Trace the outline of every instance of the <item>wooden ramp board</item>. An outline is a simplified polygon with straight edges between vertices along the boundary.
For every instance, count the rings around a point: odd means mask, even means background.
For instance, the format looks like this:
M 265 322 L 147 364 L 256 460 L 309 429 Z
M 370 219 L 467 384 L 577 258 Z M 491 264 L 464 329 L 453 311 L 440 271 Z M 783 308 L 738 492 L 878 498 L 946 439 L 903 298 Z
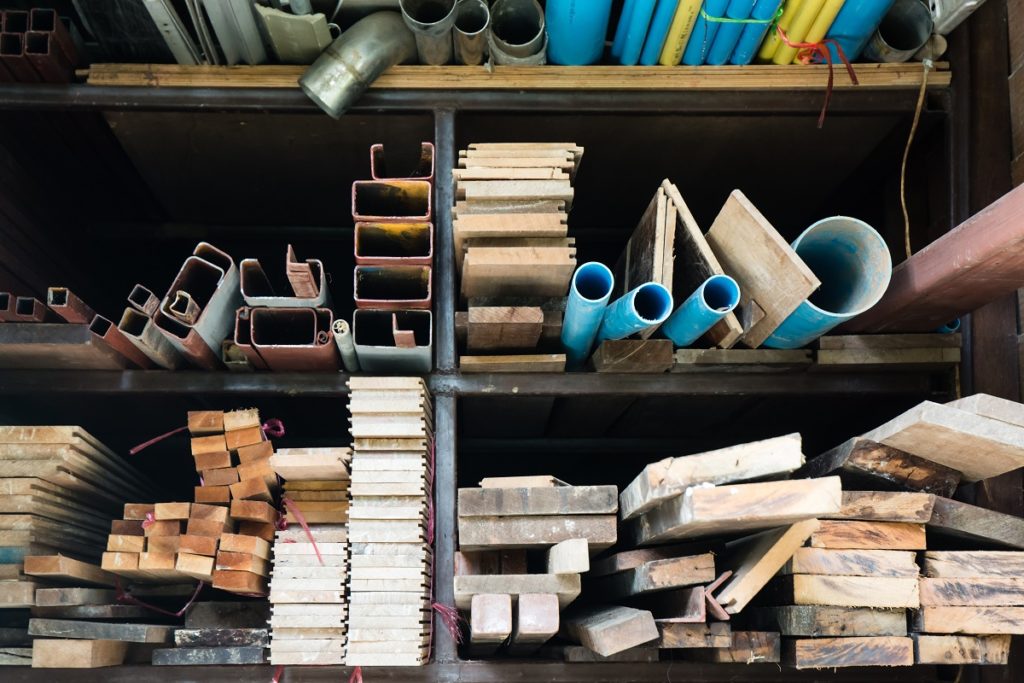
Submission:
M 562 616 L 561 634 L 564 638 L 580 644 L 599 655 L 606 657 L 658 639 L 659 634 L 653 618 L 649 612 L 621 606 L 612 607 L 593 607 L 571 612 Z
M 454 585 L 456 606 L 460 609 L 470 609 L 473 595 L 482 594 L 505 594 L 512 595 L 515 601 L 520 594 L 556 594 L 562 609 L 578 597 L 581 591 L 580 576 L 575 574 L 529 574 L 517 575 L 507 574 L 505 575 L 467 575 L 454 577 Z
M 804 639 L 785 640 L 783 647 L 783 663 L 798 669 L 816 669 L 867 666 L 910 666 L 914 664 L 914 654 L 913 639 L 904 637 L 884 636 L 880 637 L 859 637 Z
M 778 632 L 758 631 L 733 631 L 731 635 L 731 646 L 724 648 L 695 649 L 687 652 L 687 658 L 692 660 L 719 663 L 741 663 L 746 664 L 777 663 L 781 661 L 781 637 Z
M 837 514 L 828 516 L 829 519 L 890 522 L 925 523 L 931 519 L 935 500 L 931 495 L 921 492 L 899 492 L 843 490 L 843 505 Z
M 944 634 L 1024 634 L 1024 607 L 935 606 L 923 608 L 912 613 L 913 630 L 923 633 Z
M 1009 577 L 1017 577 L 1024 576 L 1024 552 L 1004 551 L 926 551 L 922 558 L 922 575 L 927 577 L 942 578 Z
M 805 349 L 788 350 L 766 349 L 691 349 L 676 349 L 672 372 L 686 372 L 757 373 L 796 373 L 808 371 L 813 362 L 813 352 Z
M 954 636 L 950 635 L 936 635 L 914 634 L 915 663 L 920 664 L 951 665 L 1004 665 L 1008 663 L 1011 640 L 1011 635 Z
M 534 488 L 460 488 L 458 492 L 458 503 L 457 508 L 459 517 L 488 517 L 493 516 L 614 514 L 618 511 L 617 486 L 561 486 Z
M 632 522 L 633 536 L 638 545 L 647 545 L 671 540 L 763 529 L 789 524 L 837 512 L 841 505 L 840 481 L 836 476 L 819 479 L 785 481 L 721 486 L 710 488 L 690 488 L 684 494 L 663 503 Z
M 790 605 L 775 607 L 751 607 L 744 613 L 757 628 L 777 630 L 785 636 L 815 637 L 868 636 L 907 636 L 906 610 L 884 610 L 871 608 L 819 606 L 798 606 Z
M 660 637 L 657 646 L 662 649 L 724 648 L 730 647 L 732 643 L 731 628 L 727 622 L 715 622 L 706 624 L 694 623 L 666 623 L 658 620 L 657 627 Z
M 676 458 L 667 458 L 647 466 L 620 494 L 621 519 L 631 519 L 682 493 L 691 486 L 704 483 L 720 484 L 745 482 L 784 477 L 804 464 L 800 435 L 796 433 Z
M 867 607 L 883 609 L 904 608 L 915 608 L 920 606 L 918 578 L 902 578 L 847 576 L 833 576 L 797 574 L 779 576 L 771 581 L 759 597 L 763 604 L 788 605 L 819 605 L 841 607 Z
M 94 640 L 66 639 L 56 640 L 36 639 L 33 643 L 31 663 L 33 668 L 77 669 L 117 666 L 123 663 L 128 650 L 128 643 L 114 640 Z
M 1024 577 L 927 578 L 926 578 L 920 578 L 921 606 L 1024 606 Z
M 941 497 L 935 496 L 932 519 L 927 524 L 928 533 L 944 535 L 970 540 L 975 543 L 1024 549 L 1024 519 Z
M 814 548 L 798 548 L 781 570 L 785 574 L 816 574 L 834 576 L 848 576 L 904 578 L 915 578 L 920 574 L 915 552 L 877 549 L 849 550 Z
M 920 524 L 897 522 L 871 522 L 848 520 L 826 520 L 822 519 L 818 530 L 810 537 L 810 546 L 817 548 L 851 549 L 906 550 L 926 550 L 925 526 Z
M 637 567 L 596 579 L 593 586 L 604 599 L 617 600 L 654 592 L 712 582 L 715 578 L 715 557 L 710 553 L 698 555 L 656 560 L 646 562 Z
M 514 549 L 519 548 L 544 548 L 572 538 L 585 538 L 593 551 L 606 549 L 616 542 L 616 517 L 612 515 L 561 516 L 557 515 L 539 515 L 533 516 L 459 518 L 458 523 L 460 547 L 469 551 L 496 548 Z

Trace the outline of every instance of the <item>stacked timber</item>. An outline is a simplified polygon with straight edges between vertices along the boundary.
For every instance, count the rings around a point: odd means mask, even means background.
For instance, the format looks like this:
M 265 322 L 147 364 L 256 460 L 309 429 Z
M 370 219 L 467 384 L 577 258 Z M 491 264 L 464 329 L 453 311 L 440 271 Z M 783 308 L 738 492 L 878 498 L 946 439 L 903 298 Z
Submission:
M 584 149 L 572 143 L 476 143 L 459 152 L 459 167 L 452 171 L 455 180 L 454 239 L 456 266 L 461 275 L 461 293 L 468 302 L 468 311 L 456 313 L 456 329 L 465 350 L 460 361 L 462 372 L 521 372 L 563 370 L 565 361 L 559 343 L 566 294 L 576 265 L 575 239 L 568 237 L 567 217 L 574 195 L 572 183 Z
M 353 441 L 349 536 L 351 543 L 348 646 L 345 661 L 348 666 L 417 666 L 429 659 L 432 561 L 432 492 L 433 470 L 432 451 L 433 413 L 429 394 L 422 379 L 405 377 L 349 378 L 351 426 Z
M 346 584 L 349 568 L 348 526 L 350 449 L 346 448 L 279 449 L 272 459 L 273 470 L 284 480 L 284 503 L 287 527 L 277 532 L 274 546 L 269 598 L 271 603 L 271 663 L 277 665 L 304 664 L 344 664 L 347 633 L 347 611 Z
M 159 647 L 152 652 L 153 665 L 182 666 L 261 664 L 266 662 L 265 649 L 270 641 L 267 627 L 268 613 L 266 602 L 240 602 L 197 602 L 186 612 L 184 626 L 175 628 L 173 638 L 173 647 Z
M 188 413 L 188 424 L 191 437 L 191 450 L 201 484 L 195 488 L 195 502 L 228 505 L 234 500 L 257 500 L 272 504 L 277 488 L 277 481 L 270 467 L 270 458 L 274 450 L 263 429 L 258 410 L 254 409 L 227 411 L 193 411 Z M 251 533 L 257 536 L 267 536 L 267 529 L 262 529 L 262 533 Z M 248 531 L 260 531 L 255 526 Z

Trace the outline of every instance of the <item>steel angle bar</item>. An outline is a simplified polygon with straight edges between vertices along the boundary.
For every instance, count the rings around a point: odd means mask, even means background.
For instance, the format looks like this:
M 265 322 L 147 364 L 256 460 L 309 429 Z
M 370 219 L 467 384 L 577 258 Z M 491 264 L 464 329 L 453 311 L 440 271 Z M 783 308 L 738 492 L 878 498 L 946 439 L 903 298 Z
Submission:
M 251 333 L 251 315 L 252 309 L 247 307 L 241 307 L 236 312 L 233 343 L 238 352 L 242 354 L 253 368 L 259 370 L 265 370 L 269 369 L 266 363 L 252 344 Z
M 431 265 L 433 256 L 433 224 L 428 222 L 359 222 L 355 224 L 354 239 L 355 262 L 359 265 Z
M 197 65 L 202 63 L 202 58 L 198 47 L 185 27 L 179 15 L 169 0 L 144 0 L 144 5 L 164 39 L 168 47 L 178 64 L 187 65 Z
M 63 287 L 50 287 L 47 291 L 47 305 L 51 310 L 68 323 L 89 324 L 97 314 L 88 305 L 68 289 Z
M 6 292 L 0 292 L 0 321 L 14 321 L 14 312 L 16 297 L 10 293 Z
M 384 145 L 380 143 L 373 144 L 370 149 L 371 178 L 375 180 L 415 180 L 420 179 L 433 182 L 435 171 L 435 149 L 432 142 L 421 142 L 420 158 L 417 164 L 407 176 L 393 176 L 388 174 Z
M 432 183 L 425 180 L 364 180 L 354 182 L 352 190 L 352 207 L 353 219 L 357 222 L 382 222 L 413 221 L 428 222 L 432 220 Z
M 263 40 L 256 22 L 252 0 L 202 0 L 202 5 L 205 9 L 228 65 L 233 65 L 242 62 L 252 65 L 261 64 L 267 62 L 267 55 Z
M 160 300 L 151 290 L 140 284 L 135 284 L 132 290 L 128 297 L 128 302 L 131 307 L 148 317 L 153 317 L 157 311 L 160 305 Z
M 402 372 L 425 373 L 431 371 L 433 342 L 432 315 L 430 311 L 412 310 L 394 311 L 372 310 L 356 310 L 353 319 L 353 335 L 355 348 L 361 370 L 368 372 Z M 411 347 L 398 346 L 395 342 L 396 330 L 399 330 L 399 336 L 411 331 L 415 345 Z
M 340 366 L 339 352 L 332 335 L 333 315 L 329 308 L 252 308 L 250 317 L 252 345 L 271 371 L 321 371 L 338 370 Z
M 25 33 L 0 33 L 0 59 L 17 82 L 40 82 L 43 80 L 32 66 L 25 54 L 24 47 Z
M 248 307 L 294 308 L 313 308 L 330 307 L 332 302 L 326 280 L 326 273 L 321 260 L 311 259 L 304 263 L 294 262 L 286 257 L 286 272 L 295 296 L 278 296 L 261 265 L 257 259 L 243 259 L 240 264 L 240 279 L 241 295 Z M 315 283 L 314 292 L 309 296 L 302 296 L 296 288 L 296 284 L 300 284 L 300 288 L 305 294 L 310 294 L 309 282 Z M 289 247 L 289 257 L 295 256 Z
M 123 356 L 135 366 L 144 369 L 151 369 L 156 365 L 124 335 L 112 321 L 100 315 L 96 315 L 89 325 L 89 330 L 97 341 L 101 341 Z
M 46 321 L 48 316 L 48 310 L 45 304 L 36 298 L 19 296 L 15 299 L 13 314 L 10 320 L 13 322 L 37 323 Z
M 73 74 L 73 66 L 56 44 L 53 32 L 45 32 L 31 31 L 26 33 L 24 46 L 25 56 L 44 82 L 67 83 L 71 82 Z
M 430 309 L 432 304 L 432 272 L 430 266 L 369 266 L 357 265 L 354 270 L 354 295 L 357 307 L 361 309 L 395 310 L 410 309 Z
M 132 344 L 156 365 L 165 369 L 177 369 L 185 366 L 185 360 L 181 353 L 174 347 L 166 336 L 162 334 L 150 317 L 132 307 L 126 307 L 117 327 Z
M 38 32 L 51 33 L 57 50 L 62 54 L 67 62 L 73 68 L 79 66 L 82 62 L 81 56 L 76 46 L 72 35 L 59 16 L 56 10 L 47 8 L 33 8 L 30 13 L 28 28 L 29 32 Z

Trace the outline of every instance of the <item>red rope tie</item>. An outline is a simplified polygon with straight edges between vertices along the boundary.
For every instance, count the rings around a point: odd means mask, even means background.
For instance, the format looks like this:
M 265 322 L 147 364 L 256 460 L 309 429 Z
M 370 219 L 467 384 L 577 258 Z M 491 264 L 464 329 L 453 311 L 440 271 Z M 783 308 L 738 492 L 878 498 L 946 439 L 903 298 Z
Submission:
M 199 596 L 206 584 L 202 581 L 198 582 L 196 589 L 191 597 L 188 601 L 181 609 L 176 612 L 171 612 L 142 601 L 123 590 L 119 577 L 115 577 L 116 601 L 136 605 L 157 613 L 176 618 L 182 617 L 193 604 Z
M 310 529 L 301 511 L 298 507 L 291 499 L 284 497 L 282 503 L 286 509 L 294 515 L 302 527 L 310 541 L 321 566 L 326 566 Z
M 141 527 L 145 530 L 152 526 L 156 521 L 153 513 L 146 513 L 145 518 L 141 523 Z
M 285 665 L 280 665 L 275 668 L 271 683 L 280 683 L 282 677 L 285 669 Z
M 188 427 L 187 426 L 183 426 L 160 435 L 149 440 L 130 449 L 129 454 L 134 455 L 143 450 L 151 446 L 180 432 L 187 431 Z
M 348 683 L 363 683 L 363 679 L 360 665 L 353 670 Z
M 463 633 L 460 625 L 463 620 L 457 609 L 437 602 L 432 602 L 431 608 L 438 613 L 441 619 L 452 638 L 458 644 L 462 644 L 463 640 Z
M 282 421 L 277 418 L 269 418 L 261 427 L 263 433 L 270 438 L 279 438 L 285 436 L 285 427 Z
M 846 68 L 851 81 L 855 85 L 860 85 L 855 72 L 842 47 L 836 40 L 829 38 L 813 43 L 803 42 L 791 42 L 783 28 L 776 23 L 776 30 L 781 41 L 788 47 L 798 49 L 797 59 L 803 64 L 809 64 L 813 62 L 822 63 L 816 60 L 823 60 L 828 66 L 828 79 L 824 100 L 817 127 L 822 128 L 831 98 L 834 85 L 834 67 L 829 46 L 834 47 L 841 61 Z

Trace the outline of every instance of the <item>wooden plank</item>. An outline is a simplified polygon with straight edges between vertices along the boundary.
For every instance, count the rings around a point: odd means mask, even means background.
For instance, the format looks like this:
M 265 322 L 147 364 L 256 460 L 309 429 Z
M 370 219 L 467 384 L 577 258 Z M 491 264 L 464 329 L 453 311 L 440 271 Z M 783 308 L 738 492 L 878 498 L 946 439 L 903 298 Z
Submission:
M 244 571 L 215 569 L 213 576 L 213 587 L 231 592 L 246 594 L 266 595 L 267 591 L 266 578 L 261 574 Z
M 744 329 L 743 341 L 752 348 L 759 347 L 791 313 L 822 284 L 810 269 L 768 221 L 739 190 L 733 190 L 705 237 L 726 273 L 736 279 L 740 287 L 741 296 L 739 317 Z
M 934 500 L 930 494 L 919 492 L 888 492 L 843 490 L 842 508 L 837 514 L 828 516 L 832 519 L 895 522 L 924 523 L 930 520 L 933 512 Z
M 937 606 L 922 608 L 913 612 L 912 626 L 914 630 L 922 633 L 945 634 L 1024 634 L 1024 607 Z
M 769 349 L 689 349 L 676 349 L 672 372 L 777 373 L 802 372 L 808 370 L 813 362 L 813 352 L 806 349 L 785 350 Z
M 538 488 L 562 486 L 569 486 L 569 484 L 550 475 L 531 475 L 527 476 L 497 477 L 485 477 L 479 483 L 480 488 L 494 488 L 507 489 L 526 488 L 531 489 Z
M 814 548 L 799 548 L 780 571 L 785 574 L 819 574 L 837 576 L 873 576 L 899 578 L 913 578 L 918 576 L 919 570 L 914 552 L 889 550 L 845 550 Z
M 670 623 L 658 622 L 657 626 L 660 636 L 658 647 L 662 649 L 722 648 L 729 648 L 732 642 L 730 625 L 725 622 L 715 622 L 706 624 L 686 623 Z
M 911 666 L 914 662 L 913 640 L 909 638 L 887 636 L 883 637 L 863 637 L 800 639 L 788 640 L 783 643 L 783 663 L 798 669 L 815 669 L 866 666 Z
M 732 631 L 731 636 L 731 645 L 726 648 L 696 649 L 686 654 L 689 659 L 718 663 L 742 663 L 746 664 L 777 663 L 781 661 L 781 638 L 779 633 L 762 631 Z
M 121 665 L 124 661 L 128 648 L 127 643 L 114 640 L 96 640 L 64 639 L 58 640 L 36 639 L 33 643 L 31 664 L 33 668 L 77 669 L 96 668 Z
M 467 338 L 467 347 L 470 351 L 534 349 L 539 340 L 544 319 L 543 311 L 538 307 L 512 306 L 470 306 L 468 313 Z
M 516 608 L 516 619 L 511 637 L 510 652 L 519 655 L 535 652 L 538 648 L 557 634 L 560 628 L 559 603 L 556 595 L 548 594 L 522 594 L 519 598 Z
M 619 606 L 614 607 L 593 607 L 566 614 L 562 620 L 561 635 L 571 641 L 579 643 L 595 653 L 606 657 L 639 645 L 659 639 L 659 631 L 650 612 Z
M 975 664 L 980 665 L 1004 665 L 1008 663 L 1011 641 L 1011 635 L 963 636 L 913 634 L 916 664 L 955 665 Z
M 590 571 L 589 547 L 586 539 L 569 539 L 556 544 L 548 549 L 546 557 L 546 570 L 548 574 L 579 574 Z
M 811 537 L 810 546 L 817 548 L 855 549 L 908 550 L 926 550 L 925 527 L 921 524 L 894 522 L 868 522 L 844 520 L 821 520 L 819 528 Z
M 617 486 L 559 486 L 555 487 L 521 488 L 460 488 L 458 492 L 458 514 L 460 518 L 499 516 L 614 514 L 618 511 Z
M 64 619 L 115 620 L 127 620 L 144 621 L 153 619 L 153 613 L 145 608 L 132 605 L 118 604 L 103 604 L 97 605 L 46 606 L 42 607 L 38 606 L 31 609 L 31 616 L 39 618 Z M 132 591 L 138 591 L 141 584 L 136 584 Z
M 927 333 L 916 333 L 912 334 L 881 334 L 859 335 L 827 335 L 818 339 L 818 348 L 822 350 L 870 350 L 887 349 L 900 350 L 911 349 L 962 348 L 962 336 L 958 333 L 953 334 Z
M 768 584 L 762 596 L 768 604 L 787 605 L 822 605 L 840 607 L 903 608 L 914 608 L 920 605 L 918 582 L 917 578 L 901 578 L 850 576 L 835 576 L 796 574 L 778 577 Z
M 816 354 L 817 366 L 822 369 L 855 367 L 860 370 L 878 369 L 878 370 L 910 368 L 918 369 L 939 368 L 958 365 L 961 361 L 961 350 L 957 348 L 919 348 L 915 349 L 838 350 L 819 350 Z
M 753 624 L 761 628 L 777 630 L 785 636 L 820 637 L 859 636 L 907 636 L 907 621 L 905 610 L 880 610 L 871 608 L 818 606 L 791 606 L 749 608 L 747 612 Z
M 175 647 L 267 647 L 269 642 L 269 631 L 265 628 L 218 628 L 180 629 L 175 630 L 174 639 Z
M 230 552 L 245 553 L 270 561 L 271 546 L 267 541 L 256 537 L 237 534 L 229 534 L 225 533 L 219 539 L 219 549 Z
M 187 422 L 189 433 L 193 436 L 199 436 L 216 434 L 224 432 L 224 411 L 188 411 L 187 416 Z
M 70 606 L 111 604 L 117 599 L 114 591 L 96 588 L 84 588 L 75 587 L 71 588 L 41 588 L 36 590 L 35 601 L 36 606 Z
M 547 516 L 496 517 L 460 518 L 458 522 L 460 545 L 464 550 L 484 550 L 492 548 L 544 548 L 572 538 L 583 538 L 587 540 L 592 550 L 604 550 L 616 542 L 616 519 L 614 515 L 564 516 Z
M 600 588 L 601 595 L 613 600 L 674 588 L 684 587 L 713 581 L 716 575 L 714 557 L 710 552 L 702 555 L 655 560 L 627 570 L 600 578 L 597 584 Z
M 230 451 L 221 451 L 217 452 L 202 453 L 194 456 L 195 466 L 197 471 L 228 468 L 232 466 L 232 459 Z
M 191 448 L 191 452 L 193 456 L 209 453 L 221 453 L 229 450 L 225 438 L 224 434 L 213 434 L 208 436 L 194 437 L 190 440 Z
M 590 359 L 595 371 L 601 373 L 664 373 L 670 371 L 674 362 L 672 341 L 665 339 L 623 339 L 602 341 L 593 353 Z
M 32 661 L 32 647 L 12 647 L 4 646 L 0 648 L 0 666 L 30 666 Z
M 460 371 L 467 373 L 561 372 L 565 370 L 566 354 L 521 354 L 519 355 L 494 355 L 460 356 Z
M 621 651 L 607 657 L 603 657 L 583 646 L 569 645 L 552 645 L 542 647 L 538 655 L 542 658 L 566 662 L 583 663 L 614 662 L 643 663 L 654 663 L 659 661 L 659 651 L 656 647 L 640 646 Z
M 1024 426 L 1024 404 L 983 393 L 979 393 L 949 402 L 944 405 L 977 415 L 994 419 L 1017 426 Z
M 265 651 L 263 647 L 178 647 L 169 649 L 155 649 L 152 658 L 152 664 L 156 666 L 198 666 L 258 664 L 266 663 Z
M 943 578 L 1010 577 L 1024 576 L 1024 552 L 1004 551 L 939 551 L 929 550 L 922 555 L 922 574 L 927 577 Z
M 232 468 L 225 468 L 202 471 L 201 476 L 202 486 L 229 486 L 239 481 L 238 468 L 230 467 Z
M 512 595 L 514 599 L 521 594 L 536 593 L 557 594 L 561 608 L 569 605 L 580 593 L 580 577 L 575 574 L 537 574 L 515 575 L 470 575 L 454 577 L 456 607 L 460 609 L 470 609 L 473 595 L 482 594 L 505 594 Z
M 348 460 L 336 449 L 330 449 L 325 453 L 307 452 L 294 454 L 288 449 L 281 449 L 270 458 L 270 465 L 276 474 L 287 480 L 312 480 L 316 481 L 335 480 L 349 480 Z
M 28 608 L 33 606 L 35 602 L 34 594 L 36 589 L 36 583 L 28 581 L 4 581 L 0 583 L 0 609 Z
M 194 499 L 197 503 L 210 504 L 229 504 L 232 498 L 232 494 L 229 486 L 209 486 L 198 486 L 194 487 Z M 247 494 L 238 497 L 250 498 L 255 497 Z M 254 498 L 260 499 L 258 496 Z M 246 491 L 250 490 L 247 487 Z
M 273 444 L 269 441 L 264 441 L 259 443 L 240 447 L 235 451 L 238 458 L 239 463 L 243 464 L 267 459 L 274 454 L 274 449 Z
M 809 461 L 793 475 L 807 477 L 840 476 L 848 487 L 900 489 L 950 496 L 959 484 L 962 474 L 958 471 L 887 445 L 858 437 L 847 441 L 820 456 Z
M 638 545 L 646 545 L 670 540 L 762 529 L 794 523 L 839 511 L 841 498 L 840 481 L 835 477 L 828 478 L 732 485 L 709 488 L 690 488 L 685 494 L 665 502 L 631 522 L 633 535 Z
M 265 603 L 250 601 L 246 602 L 216 601 L 201 601 L 194 604 L 186 614 L 185 619 L 185 628 L 193 629 L 216 628 L 264 628 L 269 616 L 269 606 Z M 308 608 L 303 610 L 309 612 Z
M 976 543 L 1024 549 L 1024 519 L 941 497 L 935 496 L 932 519 L 927 524 L 928 532 L 968 539 Z
M 67 620 L 32 618 L 29 622 L 28 630 L 30 635 L 48 638 L 62 638 L 100 640 L 111 640 L 140 643 L 169 643 L 173 641 L 173 626 L 126 623 L 108 623 Z
M 541 296 L 562 297 L 568 291 L 569 283 L 576 266 L 576 247 L 469 247 L 464 257 L 460 292 L 467 298 L 490 296 Z
M 28 575 L 47 579 L 51 581 L 80 583 L 88 585 L 115 586 L 115 577 L 98 566 L 60 555 L 53 556 L 28 556 L 24 558 L 24 573 Z
M 181 552 L 176 557 L 174 565 L 175 571 L 198 580 L 208 582 L 212 581 L 215 562 L 214 557 Z
M 760 591 L 817 529 L 819 524 L 817 520 L 811 519 L 780 529 L 772 530 L 727 543 L 725 551 L 717 565 L 719 571 L 730 570 L 732 574 L 719 591 L 716 600 L 730 614 L 736 614 L 742 611 L 754 596 Z
M 276 509 L 269 504 L 261 501 L 239 500 L 233 500 L 231 504 L 230 511 L 231 517 L 237 520 L 251 521 L 268 524 L 272 524 L 276 523 L 278 515 Z
M 471 601 L 470 624 L 470 643 L 474 646 L 484 645 L 493 646 L 500 645 L 511 635 L 513 623 L 511 596 L 506 594 L 477 594 L 472 597 Z M 488 647 L 492 652 L 497 647 Z
M 625 571 L 651 561 L 711 552 L 717 554 L 724 548 L 724 544 L 709 542 L 695 542 L 691 543 L 658 546 L 649 548 L 640 548 L 632 550 L 619 552 L 593 562 L 590 574 L 591 578 Z
M 224 437 L 228 450 L 236 450 L 241 447 L 255 445 L 264 440 L 264 436 L 262 428 L 259 425 L 255 426 L 238 429 L 229 430 L 225 432 Z
M 1024 577 L 985 577 L 963 578 L 920 578 L 921 606 L 1024 606 Z
M 225 432 L 236 431 L 260 427 L 261 423 L 258 409 L 253 408 L 228 411 L 224 413 L 223 423 Z
M 667 458 L 647 466 L 620 494 L 620 504 L 623 520 L 631 519 L 682 493 L 689 487 L 703 483 L 722 484 L 781 478 L 803 465 L 800 434 L 793 434 L 748 443 L 681 457 Z
M 671 257 L 674 252 L 675 227 L 673 214 L 673 230 L 666 230 L 667 197 L 664 188 L 659 186 L 644 212 L 613 269 L 615 276 L 615 294 L 614 299 L 647 282 L 656 282 L 664 285 L 670 293 L 672 290 L 672 269 Z M 653 330 L 646 334 L 640 334 L 644 338 L 649 337 Z
M 508 200 L 531 199 L 572 201 L 574 195 L 571 182 L 567 179 L 555 180 L 487 180 L 477 181 L 469 180 L 458 182 L 456 189 L 456 199 L 469 201 L 478 200 Z

